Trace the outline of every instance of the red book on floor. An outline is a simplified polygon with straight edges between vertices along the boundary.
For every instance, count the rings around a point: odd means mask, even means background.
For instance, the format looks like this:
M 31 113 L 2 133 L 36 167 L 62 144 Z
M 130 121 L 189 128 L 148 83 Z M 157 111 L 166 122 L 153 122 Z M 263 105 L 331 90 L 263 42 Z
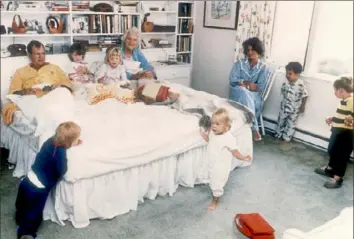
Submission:
M 234 217 L 235 224 L 238 230 L 244 235 L 252 239 L 273 239 L 275 238 L 274 233 L 275 231 L 265 219 L 258 213 L 252 213 L 248 214 L 236 214 L 235 219 Z

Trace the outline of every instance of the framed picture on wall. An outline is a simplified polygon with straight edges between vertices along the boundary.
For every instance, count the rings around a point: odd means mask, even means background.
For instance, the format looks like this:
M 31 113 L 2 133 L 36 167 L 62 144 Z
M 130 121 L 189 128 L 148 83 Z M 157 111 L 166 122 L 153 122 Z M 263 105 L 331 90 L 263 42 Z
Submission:
M 226 29 L 235 30 L 237 29 L 239 9 L 240 7 L 240 1 L 218 1 L 212 0 L 214 1 L 204 1 L 204 18 L 203 25 L 204 27 L 222 29 Z

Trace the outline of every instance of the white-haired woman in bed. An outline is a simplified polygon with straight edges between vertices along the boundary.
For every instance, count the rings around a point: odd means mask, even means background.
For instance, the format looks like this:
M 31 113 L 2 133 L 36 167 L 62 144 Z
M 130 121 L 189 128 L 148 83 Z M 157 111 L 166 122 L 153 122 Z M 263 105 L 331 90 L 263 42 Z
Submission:
M 121 51 L 124 66 L 127 72 L 127 77 L 129 80 L 150 79 L 156 79 L 156 75 L 154 71 L 152 66 L 151 66 L 141 50 L 139 49 L 138 45 L 140 41 L 140 32 L 138 28 L 133 27 L 133 28 L 128 29 L 125 33 L 122 38 L 123 44 Z

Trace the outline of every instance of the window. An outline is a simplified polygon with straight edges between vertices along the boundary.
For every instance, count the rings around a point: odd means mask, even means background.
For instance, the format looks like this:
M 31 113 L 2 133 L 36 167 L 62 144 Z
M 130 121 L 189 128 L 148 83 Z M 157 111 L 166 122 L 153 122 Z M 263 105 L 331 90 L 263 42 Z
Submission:
M 353 73 L 353 1 L 329 1 L 327 2 L 321 1 L 315 3 L 314 15 L 312 29 L 310 33 L 308 52 L 306 62 L 306 74 L 322 77 L 326 77 L 324 75 L 338 76 L 340 75 Z
M 295 2 L 279 1 L 277 7 L 274 30 L 271 55 L 271 59 L 283 66 L 289 61 L 298 61 L 303 64 L 305 69 L 304 75 L 323 79 L 335 79 L 338 75 L 353 74 L 353 1 L 319 1 L 303 2 L 299 1 Z M 294 17 L 294 12 L 299 12 Z

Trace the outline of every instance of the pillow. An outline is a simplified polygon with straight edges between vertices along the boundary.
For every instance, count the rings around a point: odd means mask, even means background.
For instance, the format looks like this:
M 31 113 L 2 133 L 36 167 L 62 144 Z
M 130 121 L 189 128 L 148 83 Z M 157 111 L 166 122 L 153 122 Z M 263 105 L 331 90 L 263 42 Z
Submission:
M 16 104 L 19 109 L 28 120 L 31 123 L 35 122 L 35 117 L 37 113 L 38 105 L 39 100 L 36 95 L 26 95 L 24 96 L 12 94 L 5 97 L 8 99 L 12 102 Z

